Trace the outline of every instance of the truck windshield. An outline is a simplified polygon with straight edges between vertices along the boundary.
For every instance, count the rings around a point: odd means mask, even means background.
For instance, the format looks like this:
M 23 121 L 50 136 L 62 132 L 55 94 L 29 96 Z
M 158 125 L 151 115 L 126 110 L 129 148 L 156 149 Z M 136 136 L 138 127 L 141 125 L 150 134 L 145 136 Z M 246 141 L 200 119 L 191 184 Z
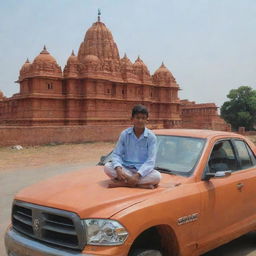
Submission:
M 171 170 L 172 174 L 187 176 L 191 175 L 200 157 L 205 143 L 205 139 L 188 137 L 157 135 L 157 146 L 156 167 L 161 173 L 161 168 L 167 170 Z

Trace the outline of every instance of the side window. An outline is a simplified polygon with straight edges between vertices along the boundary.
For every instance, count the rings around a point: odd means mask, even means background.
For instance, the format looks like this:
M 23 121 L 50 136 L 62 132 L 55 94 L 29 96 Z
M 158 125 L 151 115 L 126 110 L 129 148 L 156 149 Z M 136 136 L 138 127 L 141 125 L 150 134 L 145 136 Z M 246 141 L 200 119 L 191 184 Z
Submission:
M 241 165 L 241 169 L 246 169 L 251 167 L 252 166 L 253 166 L 252 160 L 249 154 L 248 147 L 243 141 L 239 140 L 235 140 L 234 142 L 237 149 L 237 150 Z
M 256 163 L 256 158 L 253 152 L 249 146 L 248 147 L 247 143 L 245 143 L 250 156 L 253 164 L 255 167 Z
M 215 144 L 211 153 L 208 164 L 210 172 L 225 171 L 236 171 L 238 168 L 238 163 L 233 149 L 231 144 L 229 140 L 221 141 L 220 141 Z

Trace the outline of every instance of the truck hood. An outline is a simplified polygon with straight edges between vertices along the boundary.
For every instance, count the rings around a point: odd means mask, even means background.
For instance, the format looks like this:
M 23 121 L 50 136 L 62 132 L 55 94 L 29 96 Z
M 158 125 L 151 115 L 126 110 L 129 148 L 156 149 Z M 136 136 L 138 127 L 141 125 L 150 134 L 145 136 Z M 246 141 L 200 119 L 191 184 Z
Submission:
M 63 175 L 56 176 L 49 179 L 33 185 L 22 190 L 17 195 L 14 199 L 40 205 L 65 210 L 77 213 L 82 218 L 108 218 L 120 211 L 130 206 L 138 203 L 150 198 L 155 194 L 161 193 L 170 188 L 174 189 L 176 185 L 180 184 L 185 181 L 183 177 L 164 174 L 159 187 L 155 189 L 123 188 L 108 188 L 109 179 L 105 176 L 102 165 L 90 168 L 68 173 Z

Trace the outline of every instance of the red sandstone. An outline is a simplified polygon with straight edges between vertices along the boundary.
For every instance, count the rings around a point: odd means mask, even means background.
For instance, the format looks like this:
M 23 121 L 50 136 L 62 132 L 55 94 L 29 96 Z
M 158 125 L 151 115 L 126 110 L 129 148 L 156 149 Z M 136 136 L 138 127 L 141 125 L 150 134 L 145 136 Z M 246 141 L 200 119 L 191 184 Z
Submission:
M 45 47 L 32 63 L 27 60 L 21 69 L 18 81 L 20 85 L 20 92 L 7 99 L 0 91 L 0 126 L 65 126 L 94 125 L 106 127 L 113 126 L 120 126 L 125 127 L 129 125 L 130 111 L 135 104 L 141 103 L 148 107 L 150 113 L 149 128 L 170 128 L 174 127 L 215 129 L 220 130 L 227 130 L 231 128 L 218 116 L 216 104 L 198 104 L 185 100 L 181 101 L 178 97 L 179 86 L 171 72 L 163 64 L 151 76 L 147 67 L 140 57 L 133 64 L 126 55 L 120 59 L 117 46 L 109 29 L 98 19 L 86 33 L 84 40 L 81 44 L 77 56 L 72 52 L 63 71 Z

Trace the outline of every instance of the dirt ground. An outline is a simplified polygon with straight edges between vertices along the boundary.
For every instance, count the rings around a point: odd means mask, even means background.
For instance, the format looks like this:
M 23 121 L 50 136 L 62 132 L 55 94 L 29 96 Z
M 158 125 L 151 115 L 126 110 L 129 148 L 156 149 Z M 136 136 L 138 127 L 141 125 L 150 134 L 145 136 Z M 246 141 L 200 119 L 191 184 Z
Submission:
M 10 222 L 11 206 L 14 195 L 21 189 L 34 183 L 52 176 L 71 171 L 95 165 L 99 160 L 100 156 L 105 155 L 113 149 L 115 143 L 87 143 L 83 144 L 48 145 L 45 146 L 26 147 L 21 150 L 13 149 L 9 147 L 0 147 L 0 210 L 0 254 L 5 256 L 3 239 L 5 230 Z M 256 256 L 256 233 L 250 233 L 227 244 L 201 256 Z M 252 136 L 251 138 L 256 145 L 256 136 Z
M 83 144 L 74 144 L 52 145 L 39 146 L 29 147 L 25 147 L 21 150 L 13 149 L 10 147 L 0 147 L 0 171 L 8 171 L 31 167 L 41 167 L 45 165 L 54 164 L 70 164 L 74 163 L 97 162 L 100 158 L 100 156 L 104 155 L 111 151 L 114 146 L 114 143 L 85 143 Z
M 256 135 L 252 136 L 248 136 L 249 139 L 252 140 L 256 145 Z

